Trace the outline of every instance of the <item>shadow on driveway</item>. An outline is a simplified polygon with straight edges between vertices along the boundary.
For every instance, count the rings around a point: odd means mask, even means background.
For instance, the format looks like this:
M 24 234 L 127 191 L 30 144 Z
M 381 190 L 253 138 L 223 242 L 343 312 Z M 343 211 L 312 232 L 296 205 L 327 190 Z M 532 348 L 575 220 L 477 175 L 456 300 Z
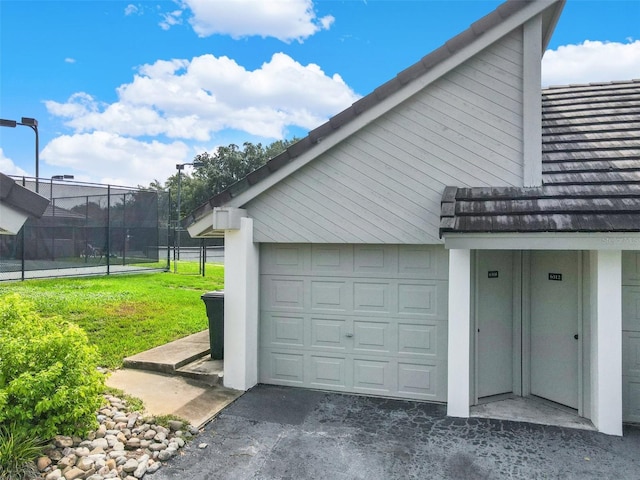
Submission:
M 199 480 L 268 479 L 326 479 L 336 480 L 444 479 L 467 480 L 503 479 L 640 479 L 640 429 L 627 427 L 622 438 L 586 431 L 498 420 L 447 418 L 444 406 L 423 403 L 328 393 L 292 388 L 260 385 L 247 392 L 218 416 L 193 443 L 184 449 L 184 455 L 173 459 L 153 476 L 154 480 L 183 479 Z M 197 447 L 206 442 L 206 449 Z

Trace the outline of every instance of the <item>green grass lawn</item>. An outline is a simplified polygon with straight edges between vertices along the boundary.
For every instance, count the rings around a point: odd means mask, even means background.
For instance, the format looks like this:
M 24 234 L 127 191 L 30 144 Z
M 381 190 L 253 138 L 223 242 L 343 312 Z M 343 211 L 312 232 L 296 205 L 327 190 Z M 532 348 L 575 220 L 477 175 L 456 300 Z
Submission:
M 58 315 L 81 326 L 87 333 L 91 342 L 99 348 L 102 367 L 115 368 L 121 367 L 123 358 L 207 328 L 207 319 L 205 307 L 200 297 L 204 292 L 223 289 L 223 266 L 206 265 L 206 277 L 197 274 L 198 262 L 179 262 L 178 273 L 163 272 L 129 275 L 33 280 L 11 283 L 0 283 L 0 296 L 15 292 L 34 302 L 38 311 L 43 315 Z

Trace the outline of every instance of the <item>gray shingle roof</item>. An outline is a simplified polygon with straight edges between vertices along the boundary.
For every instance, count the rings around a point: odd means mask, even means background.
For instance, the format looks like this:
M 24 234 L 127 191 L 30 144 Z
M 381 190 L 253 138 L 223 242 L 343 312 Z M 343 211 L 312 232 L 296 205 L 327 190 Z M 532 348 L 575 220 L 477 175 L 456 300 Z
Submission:
M 356 102 L 352 105 L 312 131 L 305 137 L 277 156 L 271 159 L 267 163 L 224 191 L 212 197 L 205 203 L 189 214 L 183 221 L 183 225 L 187 226 L 201 219 L 216 207 L 224 205 L 270 175 L 291 162 L 337 130 L 353 120 L 364 112 L 375 106 L 391 95 L 402 89 L 407 84 L 417 79 L 461 50 L 489 31 L 537 0 L 508 0 L 495 10 L 474 23 L 466 30 L 451 39 L 413 65 L 399 73 L 393 78 Z M 559 13 L 564 4 L 564 0 L 556 1 Z
M 40 218 L 49 204 L 49 200 L 30 190 L 18 184 L 12 179 L 6 175 L 0 173 L 0 202 L 1 202 L 15 209 L 19 210 L 32 217 Z
M 535 188 L 498 187 L 490 188 L 465 188 L 447 187 L 443 195 L 440 233 L 525 232 L 640 232 L 640 79 L 631 81 L 552 87 L 542 91 L 542 136 L 543 186 Z

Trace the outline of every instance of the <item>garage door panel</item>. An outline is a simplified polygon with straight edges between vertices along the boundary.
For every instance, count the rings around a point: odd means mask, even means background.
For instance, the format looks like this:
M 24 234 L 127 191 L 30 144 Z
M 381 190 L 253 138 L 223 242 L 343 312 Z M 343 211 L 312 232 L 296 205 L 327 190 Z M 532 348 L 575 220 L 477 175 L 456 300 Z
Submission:
M 367 393 L 379 395 L 390 395 L 394 390 L 392 383 L 392 361 L 385 359 L 374 360 L 370 359 L 355 358 L 353 361 L 353 387 L 355 392 Z
M 445 352 L 442 352 L 442 346 L 445 346 L 447 341 L 447 326 L 446 322 L 434 322 L 427 324 L 418 324 L 400 323 L 398 326 L 398 353 L 403 354 L 417 356 L 422 356 L 432 358 L 439 358 L 443 357 Z
M 334 350 L 341 350 L 345 351 L 347 348 L 347 322 L 343 319 L 336 319 L 312 317 L 310 321 L 311 325 L 311 341 L 309 346 L 316 349 L 321 348 L 326 348 Z
M 398 257 L 398 247 L 394 245 L 365 245 L 361 246 L 356 246 L 354 250 L 354 266 L 353 273 L 357 275 L 361 275 L 369 278 L 374 277 L 389 278 L 397 276 L 398 264 L 397 255 Z
M 310 249 L 308 245 L 273 244 L 263 246 L 263 253 L 260 257 L 260 272 L 266 274 L 291 275 L 300 275 L 309 269 L 310 259 Z
M 408 360 L 398 360 L 398 391 L 403 397 L 426 400 L 437 402 L 446 402 L 446 367 L 442 361 L 437 361 L 425 364 Z
M 263 246 L 260 263 L 265 267 L 261 272 L 260 365 L 260 381 L 264 383 L 301 386 L 364 394 L 425 400 L 444 401 L 446 396 L 447 296 L 446 275 L 442 278 L 442 270 L 446 271 L 447 253 L 442 247 L 382 245 L 307 245 L 279 250 L 269 246 Z
M 311 281 L 311 309 L 314 311 L 337 311 L 346 312 L 351 310 L 352 299 L 347 282 L 343 281 L 324 280 L 320 281 Z
M 295 316 L 279 314 L 264 313 L 261 319 L 261 338 L 264 343 L 273 346 L 280 346 L 305 347 L 305 324 L 307 323 L 304 316 Z
M 315 275 L 350 275 L 353 270 L 353 249 L 348 245 L 320 245 L 316 244 L 311 246 L 311 272 Z
M 640 331 L 640 287 L 632 286 L 623 286 L 622 291 L 623 326 L 623 330 Z
M 640 422 L 640 378 L 623 376 L 623 421 L 630 422 Z
M 437 279 L 446 280 L 448 275 L 448 257 L 442 254 L 442 249 L 432 246 L 405 246 L 399 249 L 398 270 L 400 278 Z
M 347 360 L 343 357 L 338 357 L 315 355 L 310 355 L 310 385 L 314 387 L 323 388 L 330 387 L 343 389 L 347 388 Z
M 398 315 L 412 315 L 436 319 L 446 319 L 447 305 L 447 287 L 445 282 L 426 282 L 421 284 L 402 282 L 398 284 Z
M 353 348 L 356 353 L 371 353 L 376 354 L 395 353 L 394 344 L 396 344 L 392 325 L 388 322 L 379 322 L 354 319 L 353 324 Z
M 357 281 L 353 283 L 354 312 L 358 313 L 363 312 L 391 313 L 393 308 L 393 304 L 395 304 L 394 285 L 388 282 L 384 283 L 362 282 Z
M 267 360 L 270 366 L 269 370 L 271 373 L 269 380 L 289 385 L 297 385 L 301 386 L 305 383 L 304 374 L 305 368 L 304 364 L 305 360 L 303 353 L 283 352 L 269 352 Z
M 622 285 L 640 285 L 640 252 L 634 251 L 622 251 Z
M 435 400 L 437 399 L 437 391 L 438 381 L 437 383 L 438 370 L 436 366 L 432 365 L 427 365 L 415 363 L 398 362 L 398 392 L 402 394 L 411 395 L 419 395 L 425 397 L 430 397 Z
M 263 276 L 261 284 L 261 309 L 266 310 L 294 310 L 303 311 L 305 308 L 305 283 L 304 279 L 292 277 Z
M 640 378 L 640 332 L 625 332 L 623 334 L 623 375 Z

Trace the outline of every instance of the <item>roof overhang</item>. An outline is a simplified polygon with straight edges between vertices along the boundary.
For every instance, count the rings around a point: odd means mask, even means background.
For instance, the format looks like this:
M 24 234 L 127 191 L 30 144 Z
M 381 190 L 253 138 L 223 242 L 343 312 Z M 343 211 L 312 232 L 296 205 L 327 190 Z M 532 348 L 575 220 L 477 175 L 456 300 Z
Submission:
M 10 206 L 0 201 L 0 235 L 16 235 L 20 230 L 25 222 L 29 217 L 26 213 Z
M 45 211 L 49 203 L 49 200 L 32 191 L 18 184 L 12 179 L 6 175 L 0 173 L 0 234 L 9 235 L 16 235 L 22 227 L 27 218 L 31 217 L 40 218 Z
M 211 214 L 203 217 L 191 225 L 187 228 L 189 235 L 193 238 L 223 238 L 226 230 L 236 230 L 240 229 L 241 223 L 241 218 L 248 217 L 247 210 L 230 207 L 216 207 Z
M 640 232 L 581 232 L 569 233 L 537 232 L 535 233 L 485 233 L 445 234 L 444 239 L 445 249 L 494 250 L 640 250 Z

